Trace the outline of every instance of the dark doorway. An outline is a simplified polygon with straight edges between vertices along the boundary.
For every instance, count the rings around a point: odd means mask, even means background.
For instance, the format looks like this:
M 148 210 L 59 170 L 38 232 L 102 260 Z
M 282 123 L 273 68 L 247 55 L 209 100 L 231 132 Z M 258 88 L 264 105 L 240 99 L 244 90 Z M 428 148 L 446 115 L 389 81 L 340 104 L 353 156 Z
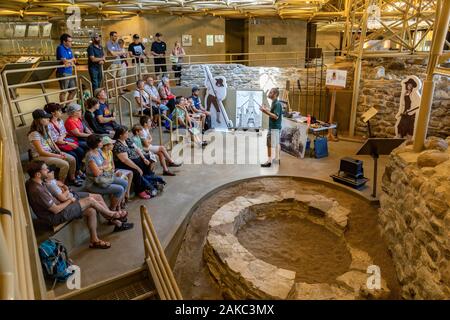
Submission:
M 238 60 L 236 63 L 244 64 L 247 65 L 247 55 L 242 54 L 238 55 L 234 55 L 236 53 L 248 53 L 248 30 L 247 21 L 244 19 L 231 19 L 225 21 L 225 40 L 226 54 L 234 54 L 232 55 L 227 55 L 227 60 L 230 61 L 231 59 Z

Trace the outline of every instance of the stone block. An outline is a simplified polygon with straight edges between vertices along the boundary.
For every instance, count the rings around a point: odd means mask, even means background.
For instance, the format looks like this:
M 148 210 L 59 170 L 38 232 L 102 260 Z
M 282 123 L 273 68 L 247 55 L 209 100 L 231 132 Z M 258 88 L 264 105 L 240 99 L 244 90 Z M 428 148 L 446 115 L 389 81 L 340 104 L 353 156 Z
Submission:
M 422 152 L 421 152 L 417 159 L 417 164 L 420 168 L 425 167 L 434 167 L 450 159 L 450 155 L 447 153 L 436 150 L 426 150 Z

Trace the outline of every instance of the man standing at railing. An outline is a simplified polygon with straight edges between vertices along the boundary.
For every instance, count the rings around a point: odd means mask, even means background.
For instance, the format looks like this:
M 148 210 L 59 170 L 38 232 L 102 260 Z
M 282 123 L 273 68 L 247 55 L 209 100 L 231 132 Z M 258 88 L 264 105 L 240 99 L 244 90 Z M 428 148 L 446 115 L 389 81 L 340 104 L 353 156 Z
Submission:
M 56 59 L 61 61 L 64 67 L 58 68 L 56 72 L 56 77 L 59 78 L 68 77 L 73 75 L 72 67 L 76 61 L 73 55 L 71 47 L 72 47 L 72 37 L 68 34 L 64 33 L 60 38 L 60 44 L 57 48 L 56 53 Z M 66 96 L 68 92 L 67 101 L 70 101 L 75 97 L 76 93 L 76 84 L 75 77 L 71 79 L 65 79 L 59 81 L 61 90 L 72 89 L 69 92 L 65 91 L 59 94 L 59 98 L 62 106 L 64 106 L 64 102 L 66 101 Z
M 135 65 L 140 63 L 140 69 L 141 75 L 149 74 L 148 73 L 147 68 L 146 68 L 144 60 L 141 56 L 147 56 L 147 54 L 145 50 L 145 46 L 140 42 L 140 38 L 138 34 L 134 34 L 133 37 L 133 42 L 129 44 L 128 51 L 130 56 L 135 58 L 134 61 Z
M 107 51 L 107 55 L 110 56 L 114 57 L 110 66 L 108 69 L 113 77 L 116 78 L 118 74 L 120 74 L 121 64 L 121 55 L 124 53 L 118 43 L 118 37 L 117 32 L 111 30 L 110 35 L 110 39 L 107 43 L 106 45 Z M 122 94 L 124 90 L 120 89 L 120 93 Z
M 101 86 L 102 78 L 102 66 L 105 62 L 105 57 L 103 49 L 101 45 L 101 36 L 96 33 L 92 37 L 92 44 L 89 45 L 87 49 L 88 57 L 88 67 L 89 73 L 92 83 L 92 88 L 94 91 Z
M 166 53 L 166 43 L 161 40 L 162 34 L 158 32 L 155 35 L 156 40 L 152 43 L 151 49 L 151 53 L 154 57 L 154 61 L 155 67 L 154 67 L 156 76 L 161 70 L 164 75 L 167 72 L 165 55 Z

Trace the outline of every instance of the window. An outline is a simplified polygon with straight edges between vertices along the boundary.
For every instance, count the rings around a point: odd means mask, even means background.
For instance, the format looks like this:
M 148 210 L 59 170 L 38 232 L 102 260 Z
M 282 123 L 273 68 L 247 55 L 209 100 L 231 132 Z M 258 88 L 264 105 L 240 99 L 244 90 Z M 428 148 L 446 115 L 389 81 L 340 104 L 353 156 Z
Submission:
M 265 36 L 257 36 L 257 45 L 264 45 L 265 43 Z
M 272 38 L 272 45 L 287 45 L 287 38 L 285 37 L 274 37 L 276 38 Z

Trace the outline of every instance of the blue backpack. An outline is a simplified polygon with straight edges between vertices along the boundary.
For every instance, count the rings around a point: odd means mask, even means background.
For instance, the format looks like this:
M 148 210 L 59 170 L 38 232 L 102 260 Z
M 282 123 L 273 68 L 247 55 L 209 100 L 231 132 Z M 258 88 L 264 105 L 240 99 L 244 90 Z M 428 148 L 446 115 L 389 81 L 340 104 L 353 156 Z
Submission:
M 69 277 L 74 271 L 69 270 L 70 265 L 72 264 L 68 257 L 67 250 L 64 246 L 59 240 L 53 239 L 49 239 L 40 244 L 39 249 L 39 254 L 44 272 L 47 277 L 53 280 L 62 282 L 66 281 Z

